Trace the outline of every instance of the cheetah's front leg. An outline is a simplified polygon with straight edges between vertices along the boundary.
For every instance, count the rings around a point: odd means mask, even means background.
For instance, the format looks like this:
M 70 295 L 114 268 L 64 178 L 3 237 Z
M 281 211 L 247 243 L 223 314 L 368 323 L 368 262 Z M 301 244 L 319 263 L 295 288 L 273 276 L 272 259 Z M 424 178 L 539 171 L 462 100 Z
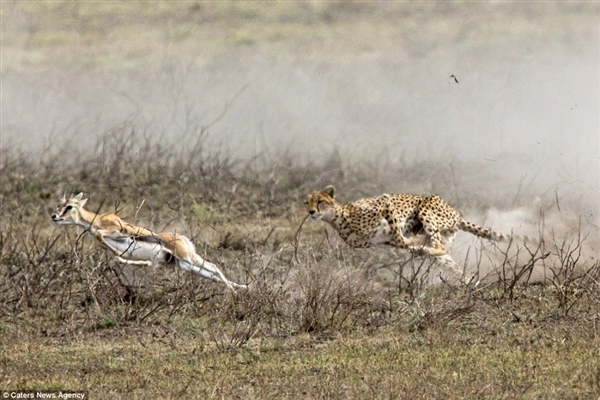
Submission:
M 408 250 L 418 255 L 425 255 L 422 251 L 426 244 L 428 239 L 426 235 L 417 235 L 409 238 L 404 235 L 401 228 L 402 223 L 392 218 L 391 220 L 387 219 L 392 234 L 393 240 L 390 244 L 394 246 L 399 248 Z
M 413 244 L 409 245 L 409 250 L 414 253 L 420 255 L 425 255 L 433 257 L 440 257 L 446 255 L 448 255 L 448 251 L 444 245 L 442 241 L 441 234 L 437 231 L 429 233 L 426 228 L 427 237 L 428 235 L 431 242 L 431 246 L 427 246 L 424 244 Z

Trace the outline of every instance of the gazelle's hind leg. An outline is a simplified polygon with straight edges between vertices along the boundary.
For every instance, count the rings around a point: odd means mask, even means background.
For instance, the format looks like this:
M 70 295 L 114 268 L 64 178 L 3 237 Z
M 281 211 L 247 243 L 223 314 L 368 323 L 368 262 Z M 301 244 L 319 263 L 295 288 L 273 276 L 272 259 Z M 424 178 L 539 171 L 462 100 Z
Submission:
M 450 271 L 455 275 L 467 285 L 471 283 L 476 276 L 473 274 L 467 273 L 465 272 L 463 276 L 463 268 L 457 264 L 453 259 L 449 253 L 444 255 L 435 257 L 435 261 L 443 268 Z
M 227 279 L 217 266 L 201 258 L 200 256 L 196 255 L 193 263 L 186 259 L 178 259 L 177 264 L 181 269 L 192 272 L 215 282 L 224 283 L 232 290 L 241 288 L 246 290 L 247 286 L 238 284 Z
M 452 231 L 454 232 L 446 232 L 446 233 L 442 235 L 442 241 L 443 245 L 447 250 L 449 253 L 451 249 L 456 235 L 456 231 Z
M 475 276 L 467 274 L 463 276 L 463 268 L 457 264 L 449 253 L 456 235 L 456 231 L 447 231 L 442 234 L 438 233 L 432 236 L 432 247 L 436 248 L 436 242 L 438 246 L 445 250 L 445 254 L 434 256 L 438 264 L 445 269 L 449 270 L 456 275 L 467 284 L 471 282 L 474 277 Z
M 457 275 L 463 276 L 462 275 L 462 271 L 459 265 L 457 265 L 453 259 L 450 254 L 445 254 L 443 255 L 434 257 L 435 262 L 446 269 Z

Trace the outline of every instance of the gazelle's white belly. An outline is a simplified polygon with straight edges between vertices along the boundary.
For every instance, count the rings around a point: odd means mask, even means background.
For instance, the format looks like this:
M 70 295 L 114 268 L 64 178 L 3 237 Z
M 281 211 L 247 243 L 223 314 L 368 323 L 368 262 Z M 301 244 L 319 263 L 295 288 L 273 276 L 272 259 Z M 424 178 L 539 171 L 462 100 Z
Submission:
M 164 248 L 158 240 L 155 242 L 141 241 L 129 236 L 123 236 L 115 237 L 105 236 L 104 239 L 112 248 L 117 255 L 123 258 L 133 260 L 160 261 L 166 261 L 169 257 L 170 253 Z

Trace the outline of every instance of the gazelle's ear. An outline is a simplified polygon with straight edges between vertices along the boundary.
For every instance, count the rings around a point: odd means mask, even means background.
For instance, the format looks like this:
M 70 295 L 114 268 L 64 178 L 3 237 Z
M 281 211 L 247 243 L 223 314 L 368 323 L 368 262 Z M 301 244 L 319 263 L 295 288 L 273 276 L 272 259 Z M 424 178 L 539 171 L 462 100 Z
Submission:
M 79 204 L 79 208 L 82 208 L 86 203 L 88 199 L 86 198 L 81 200 L 80 200 Z
M 328 185 L 324 190 L 323 192 L 330 196 L 333 199 L 335 195 L 335 187 L 332 185 Z
M 74 200 L 81 201 L 83 197 L 83 192 L 80 192 L 77 196 L 73 197 Z

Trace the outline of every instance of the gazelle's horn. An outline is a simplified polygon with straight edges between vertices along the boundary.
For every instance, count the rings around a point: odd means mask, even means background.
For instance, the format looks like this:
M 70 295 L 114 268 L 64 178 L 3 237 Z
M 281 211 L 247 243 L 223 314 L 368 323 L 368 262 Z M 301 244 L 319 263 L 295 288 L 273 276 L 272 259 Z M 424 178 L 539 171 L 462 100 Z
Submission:
M 63 194 L 61 200 L 64 200 L 62 201 L 66 200 L 66 190 L 63 190 Z

